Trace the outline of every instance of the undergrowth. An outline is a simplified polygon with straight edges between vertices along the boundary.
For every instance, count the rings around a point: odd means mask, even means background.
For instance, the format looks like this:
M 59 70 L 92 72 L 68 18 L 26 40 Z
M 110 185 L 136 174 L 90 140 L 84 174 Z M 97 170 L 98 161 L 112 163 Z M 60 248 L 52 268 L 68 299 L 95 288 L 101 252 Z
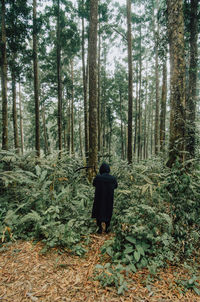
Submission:
M 130 165 L 118 160 L 111 164 L 111 173 L 116 176 L 119 186 L 115 192 L 114 211 L 111 226 L 115 234 L 113 238 L 105 243 L 102 249 L 102 254 L 108 255 L 111 261 L 104 266 L 100 265 L 96 268 L 95 278 L 101 282 L 103 286 L 117 286 L 119 295 L 128 289 L 123 275 L 145 267 L 149 268 L 150 273 L 154 274 L 159 267 L 163 267 L 170 263 L 174 264 L 186 261 L 192 256 L 199 245 L 200 231 L 200 209 L 199 205 L 200 195 L 200 169 L 198 165 L 189 170 L 177 164 L 171 169 L 166 168 L 161 159 L 157 158 Z M 81 160 L 70 157 L 66 154 L 62 154 L 62 159 L 58 159 L 58 155 L 54 154 L 45 159 L 35 159 L 31 153 L 20 157 L 12 153 L 1 151 L 0 157 L 0 234 L 2 242 L 19 239 L 41 241 L 45 243 L 46 248 L 58 246 L 66 248 L 81 256 L 85 253 L 88 244 L 84 244 L 84 240 L 88 242 L 89 234 L 96 231 L 95 224 L 91 218 L 91 211 L 94 193 L 94 189 L 87 179 L 85 170 L 76 170 L 84 165 Z M 187 286 L 192 287 L 196 281 L 192 283 L 185 281 Z

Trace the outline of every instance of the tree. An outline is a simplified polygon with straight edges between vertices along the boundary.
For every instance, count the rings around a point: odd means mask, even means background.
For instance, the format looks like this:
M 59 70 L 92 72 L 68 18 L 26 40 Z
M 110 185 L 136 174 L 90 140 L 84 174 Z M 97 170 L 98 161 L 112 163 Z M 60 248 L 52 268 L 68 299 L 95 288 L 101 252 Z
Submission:
M 127 0 L 127 29 L 128 49 L 128 79 L 129 83 L 128 92 L 128 146 L 127 155 L 128 163 L 130 164 L 132 161 L 132 116 L 133 96 L 133 91 L 132 93 L 133 87 L 133 79 L 132 60 L 132 43 L 131 24 L 131 0 Z
M 6 11 L 5 6 L 5 1 L 3 0 L 1 2 L 1 11 L 2 9 L 1 16 L 1 43 L 1 50 L 2 48 L 1 55 L 1 73 L 2 93 L 2 149 L 7 150 L 8 150 L 8 114 L 7 95 L 7 64 L 6 45 L 6 36 L 5 19 L 5 15 Z
M 81 42 L 82 52 L 82 67 L 83 85 L 84 103 L 84 124 L 85 142 L 85 155 L 87 161 L 88 159 L 88 108 L 87 89 L 87 69 L 85 65 L 85 30 L 84 13 L 84 9 L 85 7 L 84 0 L 82 0 L 81 5 L 81 11 L 82 29 L 82 38 Z
M 58 126 L 58 139 L 59 151 L 63 150 L 62 149 L 62 95 L 61 76 L 61 40 L 60 33 L 61 35 L 60 26 L 60 0 L 57 0 L 57 25 L 56 38 L 57 62 L 57 85 L 58 103 L 58 112 L 57 116 L 58 116 L 57 120 Z
M 167 0 L 168 29 L 169 38 L 170 54 L 170 120 L 170 127 L 169 150 L 169 158 L 167 164 L 170 168 L 174 164 L 176 160 L 183 162 L 184 160 L 184 150 L 185 128 L 185 64 L 184 41 L 184 31 L 183 8 L 183 0 Z
M 90 14 L 89 37 L 88 53 L 89 57 L 89 166 L 94 168 L 94 170 L 97 169 L 97 61 L 97 40 L 98 6 L 98 0 L 90 0 Z M 93 176 L 94 172 L 91 167 L 89 173 L 89 179 Z
M 34 78 L 34 90 L 35 110 L 35 145 L 36 153 L 39 158 L 40 155 L 40 123 L 39 104 L 39 86 L 38 67 L 38 51 L 37 32 L 37 0 L 33 0 L 33 58 Z
M 195 154 L 195 136 L 196 130 L 195 123 L 196 115 L 197 89 L 197 77 L 198 47 L 197 43 L 198 35 L 198 0 L 191 0 L 190 15 L 190 48 L 189 83 L 189 91 L 188 95 L 186 99 L 187 124 L 186 146 L 187 156 L 189 158 L 194 158 Z
M 161 151 L 164 151 L 165 141 L 165 129 L 166 113 L 166 109 L 167 91 L 167 67 L 166 60 L 163 64 L 163 75 L 162 80 L 163 78 L 162 89 L 161 103 L 160 120 L 160 147 Z

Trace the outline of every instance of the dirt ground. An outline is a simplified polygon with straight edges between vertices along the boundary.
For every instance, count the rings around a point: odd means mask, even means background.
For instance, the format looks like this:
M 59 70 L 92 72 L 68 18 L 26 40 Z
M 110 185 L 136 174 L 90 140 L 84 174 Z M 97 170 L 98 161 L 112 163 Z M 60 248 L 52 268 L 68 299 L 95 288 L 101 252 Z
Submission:
M 60 253 L 57 249 L 53 249 L 45 254 L 41 254 L 42 246 L 41 242 L 35 245 L 30 242 L 26 242 L 18 241 L 11 244 L 7 244 L 1 249 L 0 256 L 0 302 L 13 302 L 38 301 L 45 302 L 49 301 L 54 302 L 58 301 L 75 302 L 83 301 L 92 302 L 146 302 L 150 301 L 155 302 L 175 301 L 190 302 L 196 302 L 200 301 L 200 296 L 197 296 L 193 290 L 188 290 L 183 295 L 183 289 L 180 284 L 177 284 L 177 280 L 186 279 L 190 279 L 189 272 L 182 267 L 169 267 L 164 271 L 160 271 L 153 280 L 150 280 L 147 287 L 145 282 L 150 273 L 145 269 L 133 274 L 129 275 L 128 290 L 124 295 L 118 295 L 116 288 L 112 287 L 102 288 L 99 281 L 94 281 L 94 277 L 93 273 L 96 265 L 100 260 L 100 248 L 103 244 L 105 240 L 109 239 L 111 235 L 102 235 L 92 235 L 90 245 L 87 254 L 83 257 L 78 257 L 66 252 Z

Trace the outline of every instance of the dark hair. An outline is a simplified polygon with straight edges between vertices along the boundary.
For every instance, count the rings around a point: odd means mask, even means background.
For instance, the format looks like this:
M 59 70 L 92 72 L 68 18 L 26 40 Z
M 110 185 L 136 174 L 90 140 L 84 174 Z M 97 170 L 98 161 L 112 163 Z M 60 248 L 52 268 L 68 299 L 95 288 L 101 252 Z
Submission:
M 100 166 L 99 173 L 101 174 L 105 173 L 109 173 L 110 172 L 110 168 L 108 164 L 104 163 Z

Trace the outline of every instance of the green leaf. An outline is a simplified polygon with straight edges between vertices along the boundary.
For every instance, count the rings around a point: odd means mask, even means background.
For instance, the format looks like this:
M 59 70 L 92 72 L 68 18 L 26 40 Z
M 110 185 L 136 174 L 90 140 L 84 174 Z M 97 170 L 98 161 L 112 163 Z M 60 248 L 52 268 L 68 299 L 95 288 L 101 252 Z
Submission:
M 41 172 L 41 169 L 37 164 L 35 168 L 36 170 L 36 175 L 39 176 L 40 176 Z
M 196 294 L 200 296 L 200 291 L 197 287 L 193 287 L 193 291 L 194 290 Z
M 137 245 L 136 244 L 136 248 L 139 253 L 144 256 L 145 254 L 144 249 L 141 247 L 143 246 Z
M 136 244 L 136 239 L 131 236 L 126 236 L 126 240 L 134 244 Z
M 137 271 L 136 267 L 133 263 L 128 266 L 128 267 L 132 272 L 136 272 Z
M 124 292 L 124 288 L 123 283 L 118 289 L 118 294 L 120 295 Z
M 124 251 L 125 254 L 128 254 L 133 252 L 134 248 L 131 246 L 130 246 L 126 247 L 126 249 Z
M 138 261 L 139 263 L 140 257 L 140 253 L 137 251 L 134 252 L 134 257 L 137 263 Z

